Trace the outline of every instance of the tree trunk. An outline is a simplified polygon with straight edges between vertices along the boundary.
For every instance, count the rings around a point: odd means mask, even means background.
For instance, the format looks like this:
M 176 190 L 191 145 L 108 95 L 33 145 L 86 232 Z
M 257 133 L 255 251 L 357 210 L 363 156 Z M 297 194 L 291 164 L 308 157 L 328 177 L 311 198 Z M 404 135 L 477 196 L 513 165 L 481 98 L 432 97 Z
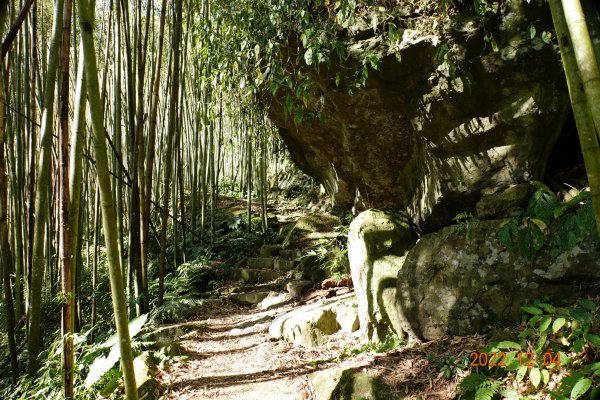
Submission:
M 133 358 L 128 325 L 127 306 L 123 282 L 118 244 L 116 220 L 112 194 L 109 166 L 107 152 L 101 100 L 99 90 L 98 75 L 93 33 L 93 18 L 87 0 L 78 0 L 80 15 L 80 27 L 84 53 L 84 59 L 89 102 L 94 136 L 94 145 L 98 183 L 100 193 L 107 259 L 115 320 L 121 356 L 121 365 L 127 400 L 137 400 L 137 389 L 133 364 Z
M 18 381 L 19 373 L 15 334 L 15 328 L 16 324 L 10 273 L 12 263 L 8 235 L 8 195 L 6 177 L 5 142 L 4 83 L 4 63 L 2 57 L 0 57 L 0 259 L 2 271 L 6 317 L 7 337 L 8 341 L 12 374 L 13 382 Z M 2 32 L 1 28 L 6 18 L 6 4 L 0 7 L 0 32 Z
M 566 76 L 570 97 L 582 150 L 591 192 L 597 228 L 600 232 L 600 150 L 589 105 L 590 98 L 586 95 L 578 69 L 575 50 L 570 37 L 565 13 L 560 0 L 550 0 L 550 6 Z
M 52 148 L 55 87 L 63 17 L 64 0 L 55 0 L 51 43 L 49 47 L 46 77 L 43 95 L 42 108 L 41 138 L 35 200 L 35 216 L 30 294 L 28 341 L 27 345 L 29 357 L 27 371 L 30 376 L 34 376 L 38 369 L 38 357 L 40 345 L 41 299 L 45 259 L 44 252 L 46 233 L 45 225 L 48 214 L 48 193 L 51 181 L 51 154 Z
M 160 88 L 160 79 L 162 63 L 163 44 L 163 40 L 166 16 L 166 0 L 162 0 L 158 39 L 158 47 L 155 64 L 156 68 L 154 74 L 154 79 L 152 89 L 152 98 L 151 111 L 149 125 L 147 152 L 146 158 L 145 186 L 145 195 L 142 213 L 141 241 L 142 257 L 142 267 L 147 277 L 148 257 L 148 243 L 150 223 L 153 175 L 154 167 L 156 143 L 156 130 Z
M 69 189 L 69 107 L 70 59 L 70 44 L 72 0 L 66 0 L 64 4 L 61 55 L 60 124 L 59 139 L 60 143 L 59 160 L 59 197 L 60 231 L 60 244 L 59 248 L 63 302 L 62 307 L 62 339 L 63 393 L 65 399 L 72 399 L 74 394 L 73 375 L 74 360 L 73 349 L 73 334 L 74 330 L 73 317 L 74 302 L 73 291 L 73 274 L 71 266 L 73 262 L 69 239 L 69 206 L 70 202 Z
M 177 124 L 176 120 L 178 113 L 179 85 L 180 61 L 180 51 L 179 47 L 181 42 L 182 0 L 175 0 L 175 11 L 173 24 L 174 28 L 173 33 L 173 70 L 172 74 L 173 78 L 171 85 L 171 94 L 169 106 L 169 117 L 167 133 L 167 144 L 165 164 L 164 187 L 162 216 L 161 237 L 161 250 L 159 262 L 159 275 L 158 304 L 162 306 L 164 299 L 164 280 L 166 256 L 166 238 L 168 218 L 168 211 L 170 187 L 172 171 L 173 141 Z

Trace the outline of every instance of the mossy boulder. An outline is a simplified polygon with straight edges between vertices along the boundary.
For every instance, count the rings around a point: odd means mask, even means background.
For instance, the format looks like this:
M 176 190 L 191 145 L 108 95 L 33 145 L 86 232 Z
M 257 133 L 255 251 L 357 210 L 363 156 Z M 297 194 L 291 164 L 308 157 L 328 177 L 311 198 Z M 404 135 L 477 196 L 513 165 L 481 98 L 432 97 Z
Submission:
M 531 193 L 532 184 L 527 183 L 512 185 L 506 188 L 492 188 L 482 191 L 482 196 L 476 205 L 476 213 L 478 218 L 485 219 L 500 217 L 508 217 L 522 209 L 526 206 Z
M 160 390 L 160 385 L 156 378 L 156 366 L 152 356 L 149 352 L 145 352 L 134 359 L 133 364 L 138 392 L 138 396 L 139 400 L 155 400 L 159 398 L 161 393 Z
M 400 316 L 404 323 L 395 329 L 406 329 L 407 324 L 415 335 L 424 339 L 437 339 L 447 335 L 464 335 L 482 331 L 495 324 L 514 324 L 521 313 L 520 307 L 536 299 L 545 297 L 554 302 L 590 295 L 595 295 L 600 292 L 600 255 L 595 240 L 589 238 L 555 258 L 548 246 L 542 247 L 532 262 L 515 251 L 509 251 L 498 241 L 498 234 L 502 220 L 480 221 L 469 227 L 457 225 L 445 228 L 435 233 L 423 236 L 407 254 L 397 276 L 397 306 L 401 311 Z
M 367 339 L 374 341 L 381 340 L 393 331 L 393 326 L 401 325 L 398 317 L 401 312 L 396 306 L 396 293 L 398 272 L 402 266 L 405 252 L 413 245 L 416 240 L 405 221 L 397 214 L 376 210 L 369 210 L 362 213 L 351 223 L 349 231 L 349 260 L 355 292 L 357 297 L 360 326 Z
M 355 296 L 347 295 L 336 299 L 329 299 L 301 307 L 274 320 L 269 329 L 269 333 L 272 338 L 285 340 L 294 344 L 306 347 L 312 347 L 324 344 L 329 340 L 328 336 L 340 332 L 350 333 L 359 329 Z
M 453 225 L 423 236 L 413 245 L 414 237 L 398 215 L 370 209 L 360 214 L 351 224 L 349 236 L 349 258 L 356 293 L 361 330 L 371 340 L 381 340 L 390 332 L 402 337 L 430 340 L 438 339 L 448 335 L 463 335 L 482 332 L 498 324 L 510 325 L 518 321 L 522 306 L 536 299 L 546 298 L 555 302 L 600 294 L 600 251 L 597 241 L 591 233 L 571 249 L 558 255 L 549 243 L 540 249 L 532 260 L 515 249 L 510 251 L 497 238 L 502 224 L 507 223 L 506 219 L 478 221 Z
M 335 233 L 335 228 L 341 224 L 341 219 L 333 215 L 318 213 L 306 215 L 298 219 L 298 220 L 288 232 L 283 243 L 284 248 L 289 247 L 297 247 L 304 245 L 308 242 L 314 241 L 325 238 L 335 237 L 339 234 Z
M 393 393 L 391 389 L 373 372 L 366 372 L 361 368 L 334 368 L 313 373 L 308 376 L 314 392 L 316 400 L 387 400 L 402 399 L 399 395 Z

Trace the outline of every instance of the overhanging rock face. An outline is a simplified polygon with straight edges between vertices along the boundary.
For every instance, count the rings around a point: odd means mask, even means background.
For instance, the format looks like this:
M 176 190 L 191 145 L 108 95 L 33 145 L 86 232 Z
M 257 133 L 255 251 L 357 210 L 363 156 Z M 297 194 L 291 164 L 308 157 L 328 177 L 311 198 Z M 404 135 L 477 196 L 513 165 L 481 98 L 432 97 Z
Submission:
M 362 332 L 371 340 L 380 340 L 392 331 L 398 335 L 427 340 L 439 339 L 448 335 L 465 335 L 484 331 L 495 324 L 510 325 L 518 321 L 521 312 L 520 307 L 546 296 L 552 304 L 600 293 L 600 254 L 597 243 L 591 235 L 569 250 L 555 257 L 549 245 L 544 246 L 532 261 L 506 249 L 497 238 L 503 220 L 480 221 L 468 227 L 457 225 L 447 227 L 437 232 L 422 236 L 415 245 L 411 247 L 410 232 L 402 223 L 400 216 L 375 210 L 369 210 L 360 214 L 350 225 L 349 246 L 350 263 L 358 305 L 358 315 Z
M 483 194 L 542 177 L 550 151 L 562 126 L 569 105 L 564 76 L 556 47 L 543 41 L 538 33 L 551 28 L 551 21 L 544 8 L 513 1 L 501 7 L 495 17 L 486 21 L 486 32 L 492 33 L 498 47 L 494 52 L 484 39 L 484 30 L 477 16 L 467 14 L 455 16 L 436 31 L 413 29 L 401 29 L 401 62 L 374 36 L 371 28 L 356 26 L 346 34 L 346 46 L 350 59 L 348 67 L 357 64 L 368 51 L 383 55 L 377 71 L 371 70 L 365 87 L 350 97 L 347 87 L 335 87 L 335 67 L 315 75 L 308 106 L 324 113 L 324 121 L 305 122 L 296 128 L 290 118 L 285 118 L 282 103 L 272 102 L 270 112 L 295 161 L 303 170 L 323 184 L 334 197 L 338 206 L 348 209 L 357 204 L 364 208 L 391 208 L 407 212 L 411 220 L 424 231 L 432 231 L 448 223 L 458 213 L 473 208 Z M 534 20 L 538 34 L 533 40 L 529 36 L 529 23 Z M 423 17 L 423 26 L 431 25 L 438 16 Z M 444 58 L 439 51 L 443 45 L 450 49 Z

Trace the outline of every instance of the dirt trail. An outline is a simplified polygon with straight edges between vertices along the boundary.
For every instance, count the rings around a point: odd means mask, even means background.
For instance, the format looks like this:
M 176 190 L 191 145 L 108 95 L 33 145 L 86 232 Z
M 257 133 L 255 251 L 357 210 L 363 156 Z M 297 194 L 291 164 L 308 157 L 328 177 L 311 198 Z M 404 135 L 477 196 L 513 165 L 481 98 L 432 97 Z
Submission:
M 213 315 L 199 322 L 186 324 L 188 332 L 180 338 L 179 343 L 187 359 L 172 365 L 164 373 L 162 379 L 170 389 L 167 398 L 184 400 L 195 399 L 253 400 L 310 399 L 314 398 L 306 375 L 318 369 L 309 363 L 334 357 L 338 353 L 324 349 L 306 349 L 291 346 L 283 341 L 271 341 L 268 334 L 268 328 L 273 319 L 293 309 L 291 305 L 268 311 L 259 311 L 232 305 L 222 301 L 211 305 Z
M 383 353 L 366 352 L 353 355 L 341 361 L 339 357 L 341 348 L 355 348 L 361 344 L 357 337 L 346 336 L 335 338 L 325 346 L 309 349 L 291 345 L 284 341 L 272 341 L 268 334 L 269 325 L 277 317 L 298 307 L 290 304 L 267 312 L 233 305 L 225 299 L 218 299 L 202 306 L 202 313 L 196 321 L 170 326 L 180 332 L 177 342 L 186 358 L 176 362 L 161 373 L 161 381 L 168 388 L 165 398 L 182 400 L 201 399 L 246 400 L 317 400 L 307 374 L 330 368 L 357 368 L 376 372 L 393 391 L 406 400 L 422 399 L 435 400 L 456 398 L 456 384 L 466 375 L 467 370 L 455 370 L 451 379 L 445 378 L 439 362 L 450 357 L 456 361 L 473 350 L 482 349 L 487 339 L 482 335 L 448 338 L 430 342 L 405 346 Z

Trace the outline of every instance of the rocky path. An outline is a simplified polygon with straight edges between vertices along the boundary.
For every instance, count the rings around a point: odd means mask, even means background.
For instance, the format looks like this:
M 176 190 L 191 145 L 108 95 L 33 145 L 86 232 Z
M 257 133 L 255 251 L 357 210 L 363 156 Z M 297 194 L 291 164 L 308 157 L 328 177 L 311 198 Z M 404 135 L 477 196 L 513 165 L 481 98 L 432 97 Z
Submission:
M 234 305 L 224 298 L 205 303 L 198 320 L 164 327 L 174 338 L 183 356 L 160 373 L 160 381 L 166 389 L 164 398 L 173 400 L 210 399 L 233 400 L 321 400 L 366 398 L 377 400 L 406 399 L 438 400 L 457 398 L 456 385 L 467 371 L 454 371 L 451 380 L 445 377 L 437 361 L 452 357 L 457 360 L 472 350 L 484 347 L 484 336 L 462 337 L 400 347 L 384 353 L 367 352 L 354 354 L 340 361 L 341 350 L 360 346 L 356 338 L 338 338 L 324 345 L 310 348 L 292 345 L 283 340 L 275 341 L 269 337 L 268 329 L 273 319 L 298 308 L 292 304 L 265 311 Z M 377 395 L 379 389 L 369 377 L 374 377 L 385 386 L 384 394 Z M 350 388 L 351 395 L 340 394 L 340 387 L 345 392 Z
M 248 257 L 229 269 L 228 284 L 216 290 L 219 298 L 206 300 L 195 313 L 194 321 L 162 327 L 165 342 L 161 346 L 173 345 L 182 356 L 159 374 L 167 399 L 277 400 L 390 399 L 454 399 L 457 381 L 465 372 L 459 371 L 449 380 L 442 375 L 440 360 L 459 360 L 470 349 L 482 348 L 481 338 L 460 338 L 380 350 L 366 346 L 360 339 L 355 299 L 349 288 L 315 289 L 313 282 L 319 281 L 306 272 L 311 270 L 299 260 L 297 251 L 284 250 L 281 246 L 265 245 L 260 248 L 256 257 Z M 302 233 L 296 241 L 306 241 L 307 233 Z M 322 224 L 323 217 L 311 223 Z M 297 234 L 292 230 L 287 238 Z
M 291 310 L 293 306 L 287 306 L 267 311 L 254 311 L 250 309 L 233 305 L 223 300 L 211 302 L 205 310 L 211 316 L 198 321 L 169 327 L 179 338 L 178 342 L 182 352 L 187 357 L 169 367 L 162 376 L 163 381 L 170 389 L 167 394 L 167 399 L 236 399 L 251 400 L 310 399 L 314 398 L 306 375 L 315 371 L 318 361 L 334 357 L 333 351 L 324 349 L 310 350 L 291 346 L 283 341 L 276 342 L 269 339 L 268 330 L 271 321 L 278 316 Z

